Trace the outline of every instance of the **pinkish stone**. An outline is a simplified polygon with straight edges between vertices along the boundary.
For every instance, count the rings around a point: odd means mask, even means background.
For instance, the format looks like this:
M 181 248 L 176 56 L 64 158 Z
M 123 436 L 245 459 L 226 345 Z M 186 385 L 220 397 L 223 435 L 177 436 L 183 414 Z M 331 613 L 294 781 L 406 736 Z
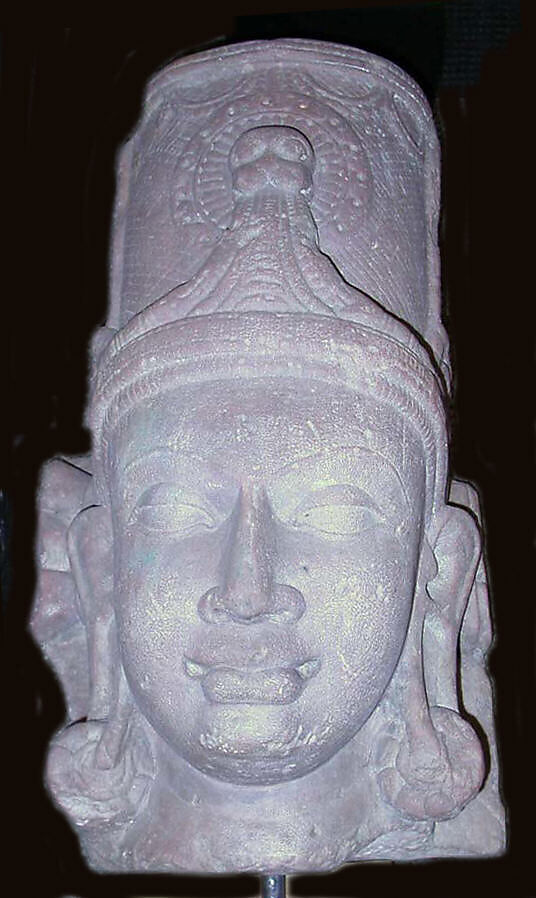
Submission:
M 499 794 L 491 692 L 485 661 L 491 635 L 476 491 L 468 484 L 449 479 L 445 401 L 450 380 L 447 339 L 441 323 L 436 236 L 438 209 L 438 145 L 430 113 L 418 87 L 393 64 L 358 50 L 324 43 L 284 40 L 225 47 L 180 60 L 158 74 L 148 88 L 141 122 L 121 153 L 114 233 L 112 291 L 108 325 L 96 335 L 88 417 L 94 441 L 91 459 L 54 459 L 44 470 L 39 499 L 41 572 L 32 629 L 64 685 L 69 725 L 54 737 L 46 770 L 50 790 L 77 830 L 90 865 L 102 871 L 289 872 L 330 870 L 351 860 L 491 856 L 504 850 L 504 819 Z

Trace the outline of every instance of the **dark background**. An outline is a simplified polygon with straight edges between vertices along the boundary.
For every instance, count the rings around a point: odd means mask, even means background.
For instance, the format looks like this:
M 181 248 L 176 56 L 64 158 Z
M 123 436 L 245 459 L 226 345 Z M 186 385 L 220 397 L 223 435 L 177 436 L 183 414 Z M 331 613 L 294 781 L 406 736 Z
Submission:
M 441 229 L 445 316 L 452 343 L 456 390 L 453 417 L 453 471 L 479 486 L 483 500 L 496 637 L 490 664 L 495 683 L 504 795 L 509 817 L 509 849 L 502 859 L 346 866 L 331 876 L 293 877 L 290 893 L 297 896 L 382 896 L 410 890 L 414 896 L 535 895 L 531 790 L 535 760 L 531 708 L 534 587 L 529 586 L 532 511 L 531 422 L 534 287 L 523 270 L 527 252 L 522 239 L 530 224 L 525 148 L 532 139 L 533 101 L 524 90 L 524 51 L 518 3 L 507 0 L 458 0 L 418 3 L 355 2 L 341 11 L 335 5 L 287 3 L 287 12 L 268 2 L 256 14 L 231 2 L 216 14 L 205 8 L 179 16 L 176 25 L 53 27 L 22 27 L 5 30 L 2 42 L 3 86 L 4 218 L 7 234 L 3 273 L 14 268 L 2 304 L 10 335 L 0 356 L 6 361 L 3 415 L 13 442 L 7 449 L 2 548 L 8 550 L 2 572 L 6 606 L 4 743 L 10 754 L 4 763 L 3 814 L 8 844 L 2 877 L 12 894 L 54 898 L 252 895 L 258 890 L 255 877 L 146 877 L 98 876 L 85 868 L 75 838 L 63 817 L 52 807 L 42 785 L 42 766 L 47 743 L 64 716 L 60 689 L 25 630 L 35 578 L 32 553 L 36 479 L 41 462 L 55 454 L 87 451 L 88 436 L 81 426 L 89 333 L 106 318 L 107 257 L 116 147 L 136 122 L 143 83 L 155 69 L 182 52 L 245 39 L 290 36 L 311 37 L 355 45 L 387 56 L 411 73 L 426 91 L 435 113 L 443 148 L 443 212 Z

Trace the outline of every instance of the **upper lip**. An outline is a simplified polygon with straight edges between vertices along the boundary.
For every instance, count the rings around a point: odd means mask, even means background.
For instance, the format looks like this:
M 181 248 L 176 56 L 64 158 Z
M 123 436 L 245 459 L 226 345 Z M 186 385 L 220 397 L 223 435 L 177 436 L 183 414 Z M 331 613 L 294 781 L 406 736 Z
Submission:
M 187 675 L 194 679 L 201 679 L 212 670 L 228 670 L 239 671 L 243 674 L 251 673 L 252 675 L 261 671 L 266 673 L 277 670 L 295 670 L 303 680 L 308 680 L 317 673 L 321 666 L 321 662 L 319 658 L 309 658 L 297 664 L 279 665 L 275 664 L 270 667 L 263 667 L 239 666 L 233 665 L 223 662 L 204 663 L 185 656 L 184 668 Z

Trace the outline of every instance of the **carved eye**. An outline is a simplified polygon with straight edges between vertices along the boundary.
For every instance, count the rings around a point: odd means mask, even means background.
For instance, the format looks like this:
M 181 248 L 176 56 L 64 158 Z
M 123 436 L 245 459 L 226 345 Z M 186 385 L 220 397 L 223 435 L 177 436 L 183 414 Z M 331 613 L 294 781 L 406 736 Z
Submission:
M 135 524 L 150 532 L 176 533 L 186 535 L 199 530 L 211 529 L 217 524 L 214 515 L 204 506 L 199 498 L 191 495 L 184 488 L 169 484 L 158 484 L 147 489 L 138 500 L 129 520 L 129 524 Z
M 370 508 L 342 505 L 323 505 L 307 510 L 296 516 L 295 523 L 300 526 L 335 535 L 352 535 L 363 532 L 375 526 L 378 522 L 378 517 Z
M 351 536 L 360 534 L 378 525 L 382 520 L 382 516 L 374 502 L 361 490 L 354 487 L 344 485 L 321 490 L 309 497 L 298 507 L 292 521 L 294 526 L 336 536 Z

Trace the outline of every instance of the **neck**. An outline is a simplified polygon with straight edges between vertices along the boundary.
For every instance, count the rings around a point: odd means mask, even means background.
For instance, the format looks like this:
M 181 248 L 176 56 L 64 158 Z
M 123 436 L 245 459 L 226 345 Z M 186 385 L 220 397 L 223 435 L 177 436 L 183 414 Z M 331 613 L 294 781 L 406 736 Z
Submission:
M 173 752 L 162 740 L 156 739 L 158 775 L 147 808 L 128 831 L 122 844 L 122 854 L 128 867 L 143 870 L 206 873 L 222 872 L 289 873 L 329 870 L 354 857 L 366 846 L 395 826 L 391 814 L 380 801 L 366 746 L 368 742 L 363 731 L 318 770 L 296 780 L 264 787 L 239 785 L 214 779 L 196 770 Z

